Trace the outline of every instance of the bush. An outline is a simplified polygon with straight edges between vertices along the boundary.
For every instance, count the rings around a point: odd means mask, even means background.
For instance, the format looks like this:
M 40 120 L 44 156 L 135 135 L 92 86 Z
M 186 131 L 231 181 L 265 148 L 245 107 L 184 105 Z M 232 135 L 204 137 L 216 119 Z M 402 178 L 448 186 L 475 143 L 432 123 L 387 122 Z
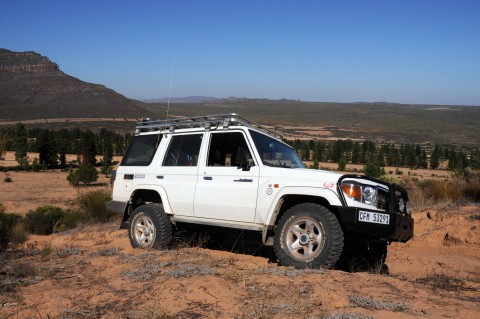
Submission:
M 21 246 L 28 240 L 29 234 L 24 223 L 23 224 L 23 220 L 20 219 L 13 228 L 13 229 L 10 236 L 10 241 L 11 247 L 12 245 L 14 249 Z
M 457 174 L 454 178 L 442 180 L 426 180 L 420 181 L 417 179 L 408 177 L 404 177 L 401 184 L 408 190 L 409 196 L 412 206 L 418 209 L 436 204 L 455 203 L 463 201 L 480 201 L 480 172 L 465 171 L 461 174 Z
M 101 190 L 97 190 L 81 194 L 78 199 L 78 202 L 82 213 L 88 221 L 93 222 L 107 222 L 114 213 L 110 212 L 106 209 L 106 202 L 110 200 L 111 198 L 110 194 L 105 191 Z
M 25 217 L 25 226 L 32 234 L 46 235 L 51 234 L 57 231 L 62 231 L 75 228 L 82 219 L 82 216 L 71 211 L 66 211 L 59 207 L 47 205 L 39 207 L 34 211 L 29 211 Z
M 476 170 L 477 171 L 470 170 L 472 169 L 467 169 L 462 174 L 465 180 L 466 184 L 463 190 L 463 193 L 466 198 L 472 200 L 476 202 L 480 202 L 480 171 Z
M 31 166 L 31 170 L 35 172 L 39 172 L 41 168 L 41 165 L 40 165 L 37 157 L 35 157 L 32 162 Z
M 87 185 L 98 180 L 99 174 L 98 176 L 98 172 L 95 167 L 87 165 L 83 165 L 73 172 L 70 172 L 68 176 L 67 175 L 67 179 L 71 185 L 75 186 L 79 186 L 80 183 Z
M 13 182 L 13 181 L 10 177 L 6 177 L 4 180 L 4 182 L 9 183 Z
M 446 202 L 455 202 L 460 200 L 464 198 L 462 191 L 464 184 L 461 180 L 454 179 L 456 180 L 444 180 L 428 181 L 420 183 L 420 187 L 424 189 L 424 194 L 427 198 L 431 198 L 435 203 Z
M 5 251 L 8 247 L 9 243 L 13 243 L 15 245 L 21 244 L 27 240 L 28 235 L 27 237 L 26 233 L 20 234 L 20 228 L 16 225 L 21 225 L 21 216 L 14 214 L 6 213 L 4 206 L 0 204 L 0 251 Z

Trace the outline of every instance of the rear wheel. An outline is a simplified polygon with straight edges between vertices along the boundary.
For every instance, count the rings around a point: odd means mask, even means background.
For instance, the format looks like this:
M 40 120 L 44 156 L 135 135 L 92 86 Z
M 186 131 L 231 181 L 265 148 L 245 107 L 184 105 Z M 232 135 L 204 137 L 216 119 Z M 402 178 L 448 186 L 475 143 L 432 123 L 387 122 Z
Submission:
M 133 212 L 129 228 L 129 236 L 131 244 L 135 248 L 142 248 L 146 249 L 151 248 L 163 249 L 168 247 L 172 240 L 172 225 L 168 216 L 164 211 L 162 204 L 149 204 L 140 206 Z
M 275 231 L 274 242 L 274 249 L 277 257 L 280 264 L 286 266 L 292 266 L 296 268 L 329 268 L 333 266 L 340 256 L 343 246 L 343 233 L 337 219 L 334 214 L 324 207 L 320 205 L 311 203 L 304 203 L 290 208 L 281 218 Z

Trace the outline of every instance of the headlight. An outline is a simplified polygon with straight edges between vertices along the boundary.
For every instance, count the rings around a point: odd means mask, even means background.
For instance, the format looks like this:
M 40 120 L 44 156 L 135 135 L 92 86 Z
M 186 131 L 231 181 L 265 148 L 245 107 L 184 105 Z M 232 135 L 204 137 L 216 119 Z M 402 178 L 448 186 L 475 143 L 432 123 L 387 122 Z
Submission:
M 362 189 L 362 201 L 366 204 L 374 206 L 378 205 L 377 204 L 377 191 L 376 187 L 368 186 L 363 186 Z
M 354 200 L 360 202 L 364 203 L 368 205 L 377 206 L 377 189 L 375 186 L 365 185 L 354 182 L 342 182 L 341 188 L 345 195 Z

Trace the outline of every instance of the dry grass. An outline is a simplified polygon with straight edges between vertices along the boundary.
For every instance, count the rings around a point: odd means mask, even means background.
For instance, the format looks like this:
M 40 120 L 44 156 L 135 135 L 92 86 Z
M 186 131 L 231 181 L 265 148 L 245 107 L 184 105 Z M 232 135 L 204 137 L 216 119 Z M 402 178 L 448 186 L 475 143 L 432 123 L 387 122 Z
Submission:
M 455 204 L 459 204 L 472 201 L 480 201 L 480 179 L 466 177 L 462 178 L 457 177 L 446 179 L 441 179 L 433 180 L 429 179 L 425 180 L 419 180 L 408 177 L 403 177 L 402 182 L 401 182 L 408 192 L 411 203 L 414 209 L 424 209 L 434 207 L 438 207 Z
M 415 282 L 429 287 L 436 292 L 438 290 L 443 291 L 451 291 L 456 292 L 462 290 L 468 290 L 467 279 L 462 275 L 460 271 L 452 272 L 434 270 L 425 277 L 417 278 Z
M 389 301 L 381 301 L 371 297 L 365 297 L 357 295 L 349 295 L 349 301 L 354 305 L 362 308 L 380 310 L 386 310 L 396 312 L 411 312 L 411 307 L 405 304 L 405 303 Z

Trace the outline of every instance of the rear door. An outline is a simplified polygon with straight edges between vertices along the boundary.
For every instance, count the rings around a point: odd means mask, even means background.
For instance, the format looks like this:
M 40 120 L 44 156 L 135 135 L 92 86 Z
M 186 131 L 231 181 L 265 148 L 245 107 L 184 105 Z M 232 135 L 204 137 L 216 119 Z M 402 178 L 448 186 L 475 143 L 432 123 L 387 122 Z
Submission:
M 175 215 L 189 216 L 193 216 L 193 204 L 197 180 L 198 166 L 198 160 L 204 134 L 201 133 L 181 134 L 169 135 L 165 138 L 171 139 L 170 140 L 161 165 L 156 172 L 157 183 L 163 187 L 166 191 L 169 203 Z

